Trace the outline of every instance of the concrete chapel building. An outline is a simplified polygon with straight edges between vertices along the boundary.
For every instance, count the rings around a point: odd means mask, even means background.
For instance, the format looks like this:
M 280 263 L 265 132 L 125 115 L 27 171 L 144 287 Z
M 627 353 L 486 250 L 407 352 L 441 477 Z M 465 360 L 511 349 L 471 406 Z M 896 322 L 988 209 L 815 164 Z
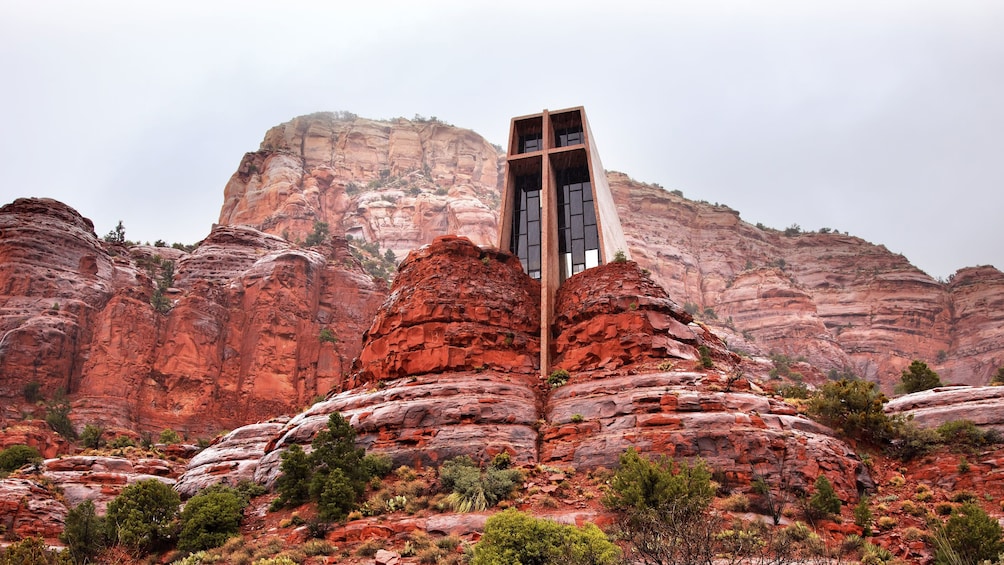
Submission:
M 511 122 L 502 201 L 502 210 L 498 247 L 518 256 L 526 272 L 541 283 L 541 373 L 546 376 L 550 366 L 551 332 L 556 291 L 562 282 L 576 273 L 613 261 L 617 253 L 629 254 L 612 195 L 583 108 L 577 107 L 512 118 Z

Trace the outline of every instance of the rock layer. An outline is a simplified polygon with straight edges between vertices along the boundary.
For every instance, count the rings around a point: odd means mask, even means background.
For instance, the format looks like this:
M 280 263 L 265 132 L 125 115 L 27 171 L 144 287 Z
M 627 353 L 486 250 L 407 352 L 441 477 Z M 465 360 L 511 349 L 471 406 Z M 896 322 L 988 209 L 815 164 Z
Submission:
M 39 398 L 49 399 L 64 390 L 73 402 L 70 417 L 79 431 L 87 422 L 154 433 L 168 427 L 189 435 L 215 434 L 219 430 L 293 411 L 332 389 L 339 389 L 361 347 L 360 337 L 386 294 L 384 284 L 369 277 L 350 253 L 346 239 L 337 237 L 308 250 L 248 227 L 219 226 L 191 253 L 170 249 L 110 244 L 97 239 L 90 222 L 57 201 L 23 198 L 0 209 L 0 383 L 4 421 L 15 421 L 35 407 L 24 390 L 37 382 Z M 166 304 L 159 311 L 150 302 L 170 260 L 175 260 L 175 272 L 165 291 Z
M 971 387 L 966 386 L 955 386 L 936 388 L 906 395 L 891 400 L 885 404 L 884 409 L 888 414 L 908 416 L 916 425 L 925 428 L 935 428 L 949 421 L 968 420 L 982 428 L 1004 431 L 1004 387 L 996 386 Z

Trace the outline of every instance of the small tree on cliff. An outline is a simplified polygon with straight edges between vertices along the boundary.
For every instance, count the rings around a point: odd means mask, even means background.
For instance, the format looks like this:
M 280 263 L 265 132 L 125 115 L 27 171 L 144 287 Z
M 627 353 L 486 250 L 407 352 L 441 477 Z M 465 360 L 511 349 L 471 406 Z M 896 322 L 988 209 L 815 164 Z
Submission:
M 115 228 L 107 233 L 104 237 L 105 242 L 116 243 L 120 244 L 125 243 L 125 230 L 123 222 L 120 220 Z
M 312 443 L 312 452 L 307 456 L 299 446 L 294 445 L 282 455 L 281 474 L 277 482 L 278 497 L 273 503 L 273 509 L 301 504 L 309 500 L 317 502 L 320 517 L 327 520 L 339 520 L 345 517 L 365 490 L 367 482 L 374 476 L 381 476 L 389 472 L 391 465 L 389 458 L 382 456 L 366 455 L 364 449 L 355 447 L 355 431 L 339 413 L 333 413 L 329 418 L 327 429 L 318 432 Z
M 936 372 L 929 368 L 925 362 L 918 360 L 914 360 L 907 370 L 902 371 L 900 384 L 896 388 L 897 392 L 908 394 L 931 389 L 942 385 L 939 376 Z
M 822 423 L 848 436 L 880 444 L 891 438 L 895 431 L 893 423 L 882 409 L 887 398 L 876 388 L 875 383 L 859 380 L 842 379 L 834 382 L 828 382 L 809 399 L 808 412 Z

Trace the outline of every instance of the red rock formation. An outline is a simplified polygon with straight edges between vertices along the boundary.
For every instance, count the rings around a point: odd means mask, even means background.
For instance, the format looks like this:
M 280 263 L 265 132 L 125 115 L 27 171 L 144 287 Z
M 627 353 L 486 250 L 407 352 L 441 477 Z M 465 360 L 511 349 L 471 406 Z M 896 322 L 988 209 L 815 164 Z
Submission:
M 968 386 L 955 386 L 951 387 L 940 387 L 894 398 L 885 404 L 884 409 L 889 415 L 901 415 L 909 417 L 916 425 L 926 428 L 935 428 L 947 422 L 957 420 L 968 420 L 982 428 L 1004 431 L 1004 387 L 995 386 L 972 387 Z
M 67 506 L 72 507 L 86 500 L 92 500 L 99 514 L 103 514 L 108 503 L 118 495 L 125 486 L 143 480 L 152 478 L 173 486 L 185 465 L 163 459 L 141 458 L 133 460 L 125 457 L 93 456 L 73 456 L 59 459 L 46 460 L 44 464 L 43 476 L 58 487 Z
M 636 182 L 621 173 L 607 174 L 633 258 L 653 276 L 676 301 L 696 305 L 700 318 L 712 324 L 729 324 L 749 339 L 730 341 L 754 353 L 781 352 L 793 357 L 804 356 L 824 370 L 850 368 L 861 377 L 880 381 L 888 392 L 899 379 L 900 371 L 914 359 L 926 360 L 947 382 L 985 383 L 1004 361 L 1003 274 L 992 266 L 961 270 L 946 286 L 912 266 L 904 257 L 858 238 L 838 233 L 789 233 L 743 223 L 738 212 L 725 206 L 687 200 L 680 194 Z M 706 308 L 713 310 L 714 318 L 703 314 Z
M 401 265 L 389 298 L 377 314 L 372 326 L 364 336 L 365 345 L 359 358 L 362 382 L 410 375 L 490 368 L 494 370 L 530 373 L 539 368 L 540 285 L 524 273 L 518 260 L 510 254 L 480 248 L 467 239 L 449 236 L 439 238 L 431 245 L 413 251 Z
M 244 224 L 292 240 L 304 240 L 313 230 L 315 221 L 327 222 L 333 231 L 378 242 L 383 249 L 391 249 L 399 257 L 443 234 L 466 236 L 479 244 L 493 244 L 497 231 L 497 209 L 500 162 L 496 150 L 478 134 L 434 121 L 374 121 L 347 115 L 319 113 L 297 118 L 268 130 L 258 152 L 248 153 L 227 185 L 219 224 Z M 370 189 L 360 194 L 362 186 Z
M 13 536 L 21 537 L 38 536 L 49 539 L 55 539 L 63 531 L 63 527 L 68 511 L 67 507 L 58 500 L 56 492 L 45 488 L 32 479 L 17 477 L 0 480 L 0 522 L 4 527 L 6 532 L 12 532 Z
M 70 416 L 78 428 L 89 422 L 149 432 L 170 427 L 186 434 L 205 435 L 245 423 L 295 411 L 320 394 L 339 388 L 361 346 L 360 337 L 386 293 L 382 283 L 369 277 L 351 256 L 344 237 L 310 249 L 301 249 L 277 237 L 249 228 L 219 226 L 191 255 L 172 249 L 111 245 L 98 240 L 89 221 L 57 201 L 24 198 L 0 209 L 0 375 L 3 420 L 15 421 L 34 408 L 23 396 L 25 385 L 38 381 L 42 398 L 51 398 L 59 388 L 69 393 L 74 405 Z M 176 259 L 176 275 L 166 293 L 170 310 L 163 314 L 150 305 L 160 262 Z

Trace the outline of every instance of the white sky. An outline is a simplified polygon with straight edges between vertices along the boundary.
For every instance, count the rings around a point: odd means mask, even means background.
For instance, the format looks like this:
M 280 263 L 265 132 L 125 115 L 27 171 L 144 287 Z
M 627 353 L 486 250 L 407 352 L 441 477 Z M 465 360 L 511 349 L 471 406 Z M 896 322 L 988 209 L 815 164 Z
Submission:
M 741 211 L 743 219 L 773 227 L 838 228 L 903 254 L 931 275 L 944 277 L 964 266 L 1004 263 L 1004 2 L 998 0 L 682 1 L 559 2 L 393 1 L 343 2 L 175 1 L 0 1 L 0 204 L 21 196 L 50 196 L 68 203 L 93 220 L 100 236 L 124 219 L 129 239 L 194 242 L 206 236 L 219 214 L 225 184 L 246 151 L 256 150 L 267 128 L 314 111 L 345 110 L 370 118 L 434 116 L 504 144 L 510 117 L 576 105 L 585 105 L 605 167 Z

